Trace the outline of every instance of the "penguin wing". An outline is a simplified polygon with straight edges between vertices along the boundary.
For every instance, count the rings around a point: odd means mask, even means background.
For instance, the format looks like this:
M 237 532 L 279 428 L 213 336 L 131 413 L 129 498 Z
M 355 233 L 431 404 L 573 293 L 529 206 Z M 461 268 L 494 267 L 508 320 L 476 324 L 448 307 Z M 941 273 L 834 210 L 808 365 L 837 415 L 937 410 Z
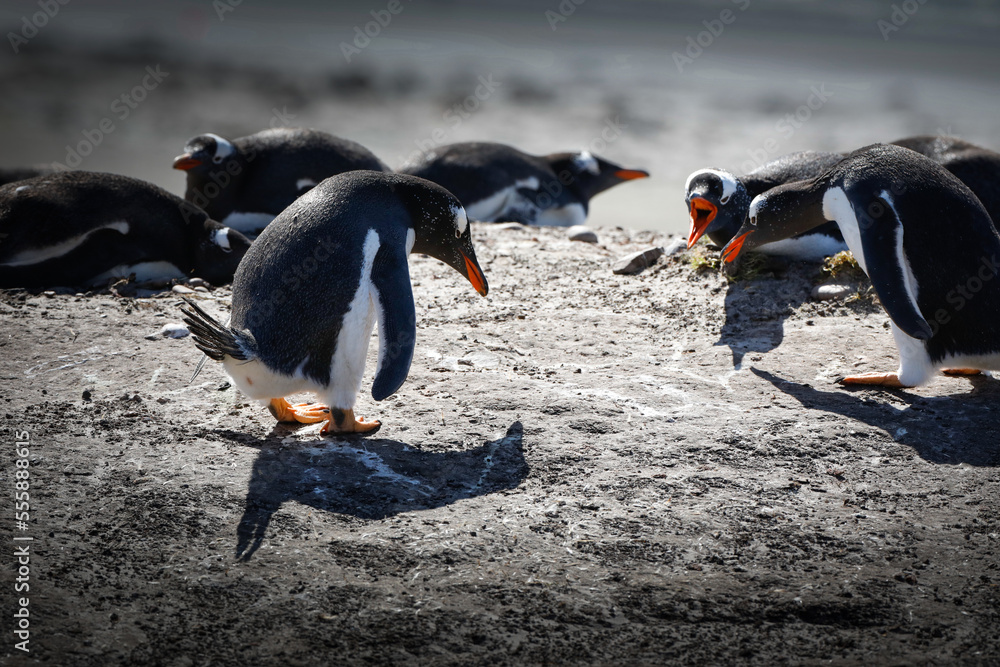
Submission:
M 375 291 L 377 320 L 379 329 L 379 350 L 377 371 L 372 388 L 372 395 L 375 400 L 382 400 L 393 394 L 405 381 L 413 357 L 416 333 L 414 304 L 405 250 L 401 247 L 393 248 L 383 246 L 377 254 L 372 267 L 372 283 Z
M 926 340 L 932 337 L 933 330 L 920 312 L 916 299 L 915 281 L 904 251 L 903 242 L 903 227 L 891 203 L 878 196 L 878 201 L 884 212 L 877 221 L 865 215 L 859 216 L 859 229 L 867 272 L 881 303 L 894 323 L 907 335 L 918 340 Z

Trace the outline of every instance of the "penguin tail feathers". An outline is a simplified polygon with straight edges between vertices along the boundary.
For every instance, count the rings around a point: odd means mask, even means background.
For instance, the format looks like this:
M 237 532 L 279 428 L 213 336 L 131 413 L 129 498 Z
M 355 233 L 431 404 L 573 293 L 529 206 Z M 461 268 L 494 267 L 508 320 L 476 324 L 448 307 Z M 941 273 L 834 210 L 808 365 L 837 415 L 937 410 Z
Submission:
M 248 360 L 252 357 L 252 340 L 248 340 L 248 334 L 221 324 L 189 299 L 183 299 L 189 308 L 180 308 L 184 316 L 183 321 L 188 326 L 197 347 L 213 360 L 221 361 L 227 356 L 243 361 Z

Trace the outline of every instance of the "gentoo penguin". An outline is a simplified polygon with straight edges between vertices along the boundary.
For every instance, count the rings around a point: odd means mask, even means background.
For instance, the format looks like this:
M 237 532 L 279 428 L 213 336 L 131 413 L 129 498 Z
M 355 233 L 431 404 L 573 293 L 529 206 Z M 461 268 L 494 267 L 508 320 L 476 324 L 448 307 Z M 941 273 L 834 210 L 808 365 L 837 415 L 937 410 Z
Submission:
M 417 162 L 403 166 L 399 171 L 421 177 L 441 185 L 457 196 L 473 219 L 489 222 L 511 221 L 537 225 L 566 226 L 582 224 L 587 216 L 590 198 L 624 181 L 648 177 L 648 171 L 626 169 L 585 151 L 537 156 L 527 154 L 507 145 L 497 143 L 475 142 L 446 145 L 425 155 Z
M 938 162 L 970 188 L 987 210 L 995 224 L 1000 225 L 1000 153 L 978 146 L 955 137 L 923 135 L 901 139 L 892 143 L 918 152 Z
M 723 169 L 707 168 L 693 172 L 685 182 L 686 204 L 690 213 L 691 227 L 687 244 L 690 249 L 705 234 L 720 248 L 728 243 L 744 223 L 753 198 L 772 188 L 782 184 L 814 177 L 823 173 L 844 158 L 842 154 L 811 151 L 803 151 L 784 156 L 739 177 Z M 843 238 L 835 224 L 829 223 L 792 238 L 758 247 L 759 252 L 806 260 L 820 259 L 846 249 Z
M 371 395 L 378 401 L 392 395 L 406 378 L 413 355 L 416 334 L 415 311 L 406 256 L 412 251 L 436 257 L 464 275 L 481 295 L 487 295 L 488 285 L 475 256 L 467 214 L 457 199 L 440 186 L 415 177 L 383 172 L 355 171 L 328 178 L 293 203 L 264 230 L 247 253 L 234 278 L 230 324 L 223 326 L 193 304 L 184 312 L 198 348 L 222 363 L 236 386 L 249 397 L 264 402 L 279 421 L 309 423 L 327 421 L 321 432 L 373 432 L 381 423 L 355 418 L 353 410 L 364 372 L 367 349 L 375 319 L 379 326 L 379 357 Z M 325 404 L 290 404 L 284 397 L 303 390 L 316 393 Z
M 39 166 L 36 167 L 0 168 L 0 185 L 15 182 L 53 173 L 55 170 L 50 167 Z
M 937 368 L 953 369 L 956 374 L 1000 369 L 1000 239 L 1000 235 L 979 199 L 956 177 L 929 158 L 897 145 L 873 145 L 854 152 L 819 177 L 778 186 L 752 200 L 748 220 L 723 250 L 723 260 L 731 263 L 742 250 L 790 237 L 831 221 L 835 221 L 859 264 L 871 280 L 880 301 L 890 317 L 892 331 L 901 359 L 896 373 L 876 373 L 843 378 L 842 383 L 904 387 L 926 383 Z
M 366 148 L 354 142 L 312 129 L 275 128 L 230 141 L 214 134 L 203 134 L 189 140 L 182 154 L 174 159 L 173 168 L 187 172 L 186 199 L 205 210 L 211 217 L 248 235 L 255 235 L 299 196 L 327 177 L 353 170 L 391 171 L 388 167 Z
M 95 172 L 65 171 L 0 186 L 0 287 L 80 286 L 97 284 L 134 274 L 138 281 L 198 276 L 218 285 L 230 281 L 250 242 L 241 234 L 210 219 L 204 211 L 154 185 L 124 176 Z

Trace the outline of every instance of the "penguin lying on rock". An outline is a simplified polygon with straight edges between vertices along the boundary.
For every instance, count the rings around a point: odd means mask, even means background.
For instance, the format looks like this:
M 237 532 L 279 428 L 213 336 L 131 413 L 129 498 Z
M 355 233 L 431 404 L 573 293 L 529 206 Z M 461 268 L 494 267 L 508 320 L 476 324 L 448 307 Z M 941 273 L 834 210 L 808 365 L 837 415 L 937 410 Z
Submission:
M 321 181 L 331 176 L 353 170 L 391 171 L 388 167 L 366 148 L 354 142 L 312 129 L 275 128 L 230 141 L 214 134 L 203 134 L 189 140 L 182 154 L 174 158 L 173 167 L 187 173 L 186 199 L 205 210 L 213 218 L 248 235 L 255 235 L 298 197 Z
M 950 374 L 974 374 L 982 370 L 1000 370 L 1000 234 L 980 201 L 964 183 L 933 160 L 908 149 L 892 145 L 874 145 L 855 151 L 819 177 L 778 186 L 752 200 L 747 221 L 721 253 L 725 262 L 730 263 L 744 250 L 791 237 L 834 220 L 859 264 L 871 280 L 880 301 L 891 319 L 891 328 L 900 357 L 900 368 L 894 373 L 876 373 L 842 378 L 844 384 L 908 387 L 925 384 L 940 367 Z
M 686 204 L 690 213 L 691 227 L 688 242 L 689 249 L 705 234 L 720 248 L 729 242 L 744 223 L 752 199 L 778 185 L 819 176 L 844 158 L 845 154 L 804 151 L 784 156 L 743 176 L 736 176 L 722 169 L 703 169 L 690 174 L 686 184 Z M 934 160 L 963 181 L 981 201 L 993 220 L 1000 220 L 1000 154 L 953 137 L 937 136 L 915 136 L 897 140 L 891 143 L 915 151 Z M 759 252 L 801 259 L 820 259 L 846 249 L 838 229 L 831 222 L 792 238 L 758 247 Z
M 441 147 L 423 157 L 419 162 L 401 167 L 400 172 L 418 176 L 439 184 L 457 196 L 472 218 L 486 222 L 509 221 L 535 225 L 568 226 L 583 224 L 588 213 L 590 198 L 624 181 L 649 177 L 648 171 L 626 169 L 587 152 L 561 153 L 542 156 L 529 155 L 505 144 L 478 142 L 453 144 Z
M 15 182 L 0 187 L 0 287 L 35 287 L 96 285 L 134 274 L 138 281 L 180 278 L 198 276 L 218 285 L 230 281 L 250 242 L 243 235 L 210 219 L 202 210 L 152 184 L 124 176 L 94 172 L 66 171 Z
M 439 186 L 416 177 L 372 171 L 354 171 L 327 179 L 297 200 L 263 231 L 241 263 L 233 283 L 232 316 L 228 325 L 222 325 L 190 301 L 184 314 L 198 348 L 222 364 L 236 386 L 250 398 L 263 401 L 280 422 L 325 423 L 321 433 L 373 433 L 381 423 L 354 417 L 353 409 L 364 371 L 368 345 L 375 320 L 379 328 L 379 356 L 371 395 L 377 402 L 393 394 L 406 378 L 413 355 L 416 333 L 415 312 L 407 261 L 410 252 L 424 253 L 445 262 L 467 278 L 481 295 L 487 295 L 487 281 L 477 262 L 466 212 L 455 197 Z M 290 404 L 284 397 L 302 391 L 316 392 L 324 404 Z

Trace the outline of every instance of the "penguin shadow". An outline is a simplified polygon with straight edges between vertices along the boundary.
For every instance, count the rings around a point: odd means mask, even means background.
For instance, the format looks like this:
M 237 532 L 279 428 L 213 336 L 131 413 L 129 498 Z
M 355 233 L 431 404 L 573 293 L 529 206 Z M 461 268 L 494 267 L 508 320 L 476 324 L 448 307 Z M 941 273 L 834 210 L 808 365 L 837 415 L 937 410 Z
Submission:
M 732 356 L 733 369 L 740 370 L 745 355 L 752 353 L 766 353 L 776 348 L 783 341 L 785 320 L 800 306 L 810 298 L 812 285 L 805 277 L 806 270 L 793 271 L 791 261 L 759 254 L 755 259 L 756 265 L 755 272 L 759 277 L 729 282 L 724 302 L 725 318 L 716 346 L 728 346 Z
M 821 391 L 807 384 L 800 384 L 755 368 L 750 368 L 751 372 L 770 383 L 779 391 L 794 398 L 805 408 L 841 415 L 867 424 L 883 431 L 897 442 L 912 448 L 919 456 L 930 463 L 954 465 L 960 463 L 984 467 L 1000 467 L 1000 450 L 995 411 L 1000 394 L 1000 382 L 981 376 L 951 380 L 961 391 L 963 381 L 971 383 L 972 391 L 945 396 L 924 397 L 901 390 L 890 390 L 894 396 L 908 404 L 903 409 L 887 404 L 872 394 L 872 389 L 838 387 L 831 391 Z
M 527 475 L 528 467 L 524 457 L 522 424 L 515 421 L 501 438 L 464 451 L 424 451 L 395 440 L 372 438 L 352 438 L 283 445 L 282 440 L 290 430 L 279 426 L 265 439 L 248 443 L 244 434 L 222 432 L 218 434 L 258 448 L 259 453 L 253 465 L 242 518 L 237 529 L 236 557 L 246 562 L 260 546 L 273 516 L 286 501 L 293 500 L 321 511 L 348 515 L 363 519 L 380 519 L 406 512 L 437 508 L 465 499 L 517 487 Z

